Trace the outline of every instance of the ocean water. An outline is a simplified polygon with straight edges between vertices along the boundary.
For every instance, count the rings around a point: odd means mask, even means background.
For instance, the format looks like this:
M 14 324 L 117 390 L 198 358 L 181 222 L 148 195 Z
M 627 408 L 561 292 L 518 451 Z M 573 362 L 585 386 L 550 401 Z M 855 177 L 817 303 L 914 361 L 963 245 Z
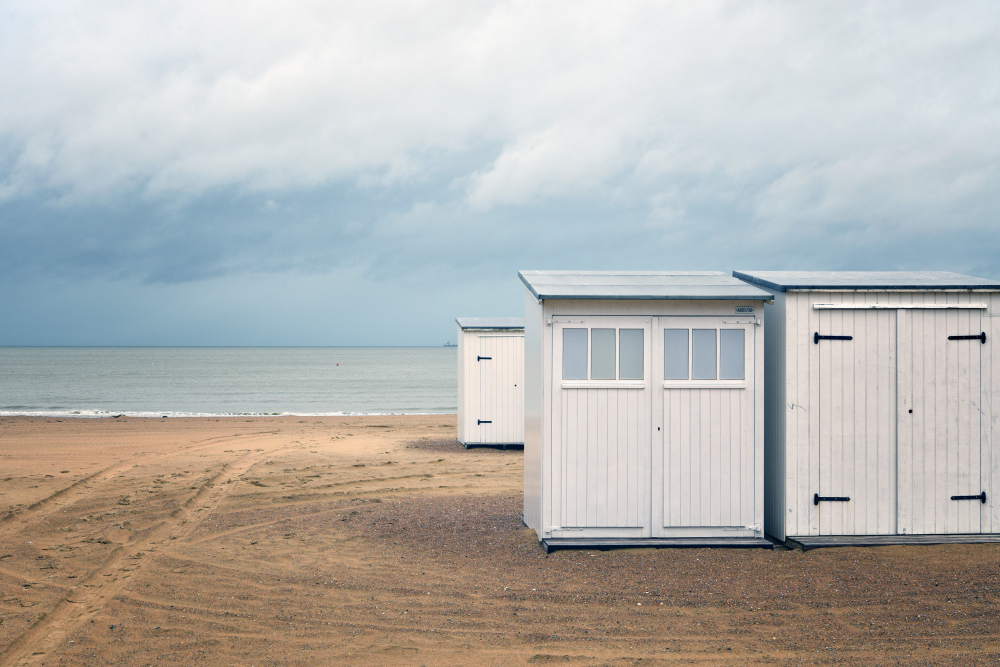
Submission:
M 0 415 L 74 416 L 92 417 L 122 414 L 133 416 L 208 416 L 276 414 L 313 415 L 413 413 L 455 413 L 457 409 L 457 348 L 432 347 L 192 348 L 0 347 Z

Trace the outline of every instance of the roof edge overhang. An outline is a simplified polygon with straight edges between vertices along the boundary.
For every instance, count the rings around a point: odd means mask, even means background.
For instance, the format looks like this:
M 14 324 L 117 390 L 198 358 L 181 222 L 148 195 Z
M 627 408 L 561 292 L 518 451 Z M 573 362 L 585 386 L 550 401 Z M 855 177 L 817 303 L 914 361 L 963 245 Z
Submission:
M 943 291 L 962 292 L 1000 292 L 1000 286 L 958 284 L 922 285 L 909 284 L 887 285 L 851 285 L 832 283 L 820 285 L 780 284 L 739 271 L 732 271 L 733 276 L 751 285 L 761 288 L 776 290 L 782 292 L 825 292 L 834 291 L 857 292 L 939 292 Z
M 756 294 L 689 295 L 629 295 L 613 294 L 575 295 L 543 292 L 539 293 L 535 288 L 525 277 L 522 272 L 518 270 L 518 277 L 530 293 L 539 301 L 548 300 L 647 300 L 666 301 L 773 301 L 775 295 L 762 291 Z M 702 275 L 719 275 L 714 272 L 703 272 Z M 592 273 L 599 274 L 604 272 L 578 272 L 582 274 Z M 645 275 L 638 272 L 628 272 L 634 275 Z M 699 272 L 692 272 L 694 276 Z M 754 286 L 759 290 L 760 286 Z

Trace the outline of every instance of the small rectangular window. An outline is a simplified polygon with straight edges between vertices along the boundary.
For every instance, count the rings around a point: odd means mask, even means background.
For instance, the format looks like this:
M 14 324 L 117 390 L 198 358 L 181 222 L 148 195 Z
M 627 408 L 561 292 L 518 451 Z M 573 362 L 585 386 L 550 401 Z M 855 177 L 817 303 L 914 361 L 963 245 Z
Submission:
M 619 380 L 644 380 L 644 329 L 620 329 L 619 334 L 620 341 L 619 356 Z
M 720 334 L 720 380 L 745 380 L 744 361 L 744 329 L 721 329 Z
M 664 329 L 664 380 L 687 380 L 689 376 L 688 362 L 689 358 L 688 339 L 688 329 Z
M 717 380 L 716 365 L 716 329 L 693 329 L 692 334 L 692 380 Z
M 616 329 L 594 328 L 591 332 L 591 380 L 615 380 Z
M 587 328 L 564 328 L 563 333 L 563 380 L 587 380 Z

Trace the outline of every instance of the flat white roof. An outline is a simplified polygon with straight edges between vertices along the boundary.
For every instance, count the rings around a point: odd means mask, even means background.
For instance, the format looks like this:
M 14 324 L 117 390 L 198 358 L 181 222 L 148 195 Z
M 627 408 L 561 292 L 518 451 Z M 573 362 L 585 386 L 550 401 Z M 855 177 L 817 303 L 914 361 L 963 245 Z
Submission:
M 496 317 L 486 318 L 466 317 L 464 318 L 456 318 L 456 322 L 461 329 L 485 329 L 508 330 L 524 330 L 524 317 Z
M 609 299 L 684 300 L 772 300 L 774 295 L 721 272 L 593 271 L 526 271 L 518 272 L 520 279 L 537 299 Z
M 1000 289 L 1000 281 L 986 279 L 949 272 L 936 271 L 734 271 L 733 276 L 759 286 L 784 292 L 789 289 L 814 290 L 829 289 L 869 289 L 882 290 L 943 289 Z

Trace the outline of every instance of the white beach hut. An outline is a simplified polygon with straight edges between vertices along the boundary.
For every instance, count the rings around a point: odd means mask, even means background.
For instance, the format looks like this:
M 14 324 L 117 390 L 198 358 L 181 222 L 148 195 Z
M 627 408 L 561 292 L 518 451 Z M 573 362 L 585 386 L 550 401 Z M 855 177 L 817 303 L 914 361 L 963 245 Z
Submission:
M 458 318 L 458 441 L 468 448 L 475 447 L 523 448 L 523 371 L 524 325 L 523 318 Z
M 525 459 L 524 522 L 536 532 L 546 551 L 563 547 L 598 546 L 772 546 L 763 536 L 763 304 L 772 294 L 718 272 L 561 272 L 521 271 L 519 275 L 526 288 L 525 315 Z
M 1000 458 L 995 454 L 1000 428 L 994 396 L 1000 380 L 1000 361 L 995 351 L 1000 328 L 1000 282 L 945 272 L 789 272 L 745 271 L 733 275 L 776 294 L 773 305 L 766 307 L 765 493 L 766 501 L 765 529 L 768 535 L 809 548 L 817 546 L 996 540 L 1000 529 Z

